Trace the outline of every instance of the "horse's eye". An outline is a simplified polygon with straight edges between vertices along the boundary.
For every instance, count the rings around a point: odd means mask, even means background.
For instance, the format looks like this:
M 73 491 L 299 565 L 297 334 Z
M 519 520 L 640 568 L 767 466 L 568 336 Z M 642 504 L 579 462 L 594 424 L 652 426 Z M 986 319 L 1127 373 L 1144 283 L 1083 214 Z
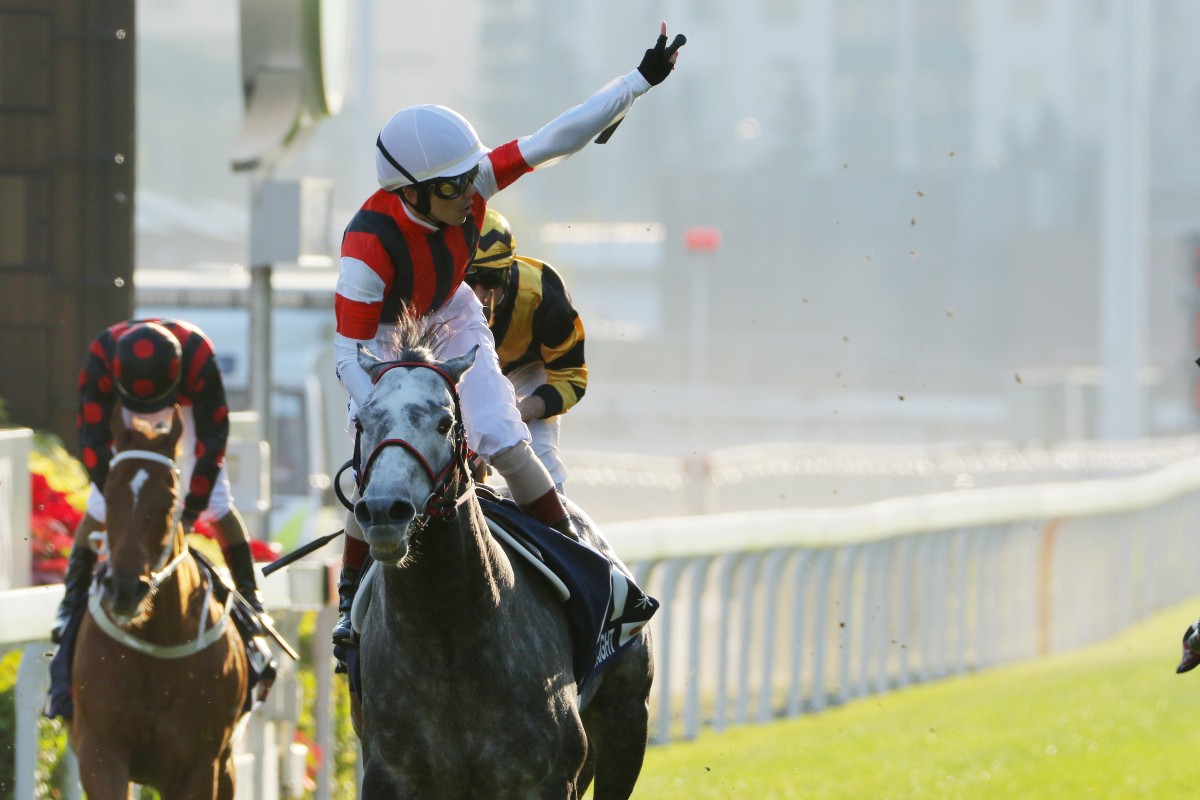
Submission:
M 453 424 L 449 418 L 443 418 L 438 425 L 438 430 L 440 434 L 445 435 L 449 433 Z

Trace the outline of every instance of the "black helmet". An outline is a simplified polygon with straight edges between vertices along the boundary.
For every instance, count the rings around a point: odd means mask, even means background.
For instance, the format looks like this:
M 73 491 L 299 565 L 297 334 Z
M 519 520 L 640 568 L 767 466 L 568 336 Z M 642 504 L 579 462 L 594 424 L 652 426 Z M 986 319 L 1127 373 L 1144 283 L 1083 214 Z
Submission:
M 501 288 L 505 286 L 508 280 L 510 268 L 514 262 L 515 246 L 515 239 L 508 220 L 496 210 L 488 207 L 481 227 L 479 240 L 471 262 L 466 272 L 465 281 L 473 288 L 479 284 L 488 289 Z
M 152 413 L 173 404 L 179 387 L 182 370 L 182 356 L 180 343 L 170 331 L 159 323 L 141 322 L 130 326 L 117 340 L 112 366 L 116 387 L 125 408 L 136 413 Z

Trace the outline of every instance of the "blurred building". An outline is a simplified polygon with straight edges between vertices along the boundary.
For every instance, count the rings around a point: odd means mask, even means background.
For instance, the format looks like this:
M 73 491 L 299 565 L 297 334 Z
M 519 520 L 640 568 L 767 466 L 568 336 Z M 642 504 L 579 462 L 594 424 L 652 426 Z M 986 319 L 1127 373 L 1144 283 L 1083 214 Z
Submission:
M 390 112 L 416 102 L 441 102 L 464 112 L 490 146 L 530 132 L 613 77 L 634 68 L 662 20 L 689 37 L 677 74 L 640 103 L 611 140 L 506 191 L 494 203 L 514 222 L 521 250 L 551 261 L 564 273 L 588 326 L 592 387 L 572 416 L 578 435 L 602 441 L 639 426 L 675 441 L 687 407 L 724 421 L 711 437 L 844 438 L 1068 437 L 1091 434 L 1097 376 L 1102 153 L 1109 115 L 1114 0 L 751 0 L 739 4 L 669 0 L 618 6 L 567 0 L 475 0 L 416 8 L 370 0 L 361 4 L 345 110 L 319 127 L 281 173 L 333 178 L 339 227 L 374 187 L 370 142 Z M 1173 433 L 1194 427 L 1194 233 L 1200 207 L 1200 56 L 1188 37 L 1200 21 L 1200 6 L 1163 0 L 1144 7 L 1150 33 L 1145 49 L 1149 206 L 1145 352 L 1147 433 Z M 224 151 L 240 121 L 235 26 L 198 0 L 171 0 L 140 12 L 139 193 L 165 214 L 177 200 L 245 206 L 245 180 L 226 171 Z M 166 228 L 144 226 L 148 204 L 138 208 L 140 266 L 238 259 L 238 235 L 182 247 Z M 684 232 L 697 224 L 721 228 L 721 248 L 707 256 L 685 250 Z M 704 331 L 703 352 L 693 354 L 697 316 Z M 728 406 L 739 409 L 742 426 L 726 421 Z

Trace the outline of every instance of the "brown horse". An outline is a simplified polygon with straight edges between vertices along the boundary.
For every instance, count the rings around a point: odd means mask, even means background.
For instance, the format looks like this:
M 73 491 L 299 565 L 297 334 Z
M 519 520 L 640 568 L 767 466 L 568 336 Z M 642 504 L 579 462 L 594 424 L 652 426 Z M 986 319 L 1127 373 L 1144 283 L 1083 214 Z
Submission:
M 182 501 L 174 458 L 183 426 L 178 407 L 168 430 L 137 419 L 127 429 L 118 411 L 111 422 L 117 448 L 105 486 L 109 556 L 106 575 L 92 587 L 88 611 L 78 632 L 72 674 L 74 709 L 71 732 L 83 787 L 90 800 L 127 799 L 131 782 L 156 788 L 164 800 L 231 800 L 234 796 L 233 734 L 248 692 L 248 664 L 242 642 L 226 607 L 212 597 L 212 585 L 189 552 L 180 520 Z

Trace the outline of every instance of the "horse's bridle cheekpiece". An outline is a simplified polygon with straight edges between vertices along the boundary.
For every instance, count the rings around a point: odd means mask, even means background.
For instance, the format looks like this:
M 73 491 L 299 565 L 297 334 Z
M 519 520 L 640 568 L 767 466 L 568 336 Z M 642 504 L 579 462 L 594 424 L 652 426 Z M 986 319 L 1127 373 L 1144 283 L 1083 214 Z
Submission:
M 233 593 L 229 595 L 221 606 L 221 615 L 215 624 L 209 626 L 207 617 L 202 617 L 196 638 L 177 645 L 160 645 L 140 639 L 111 620 L 103 609 L 98 582 L 93 584 L 89 593 L 88 610 L 97 624 L 108 636 L 134 650 L 159 659 L 178 659 L 202 651 L 222 637 L 231 620 L 230 611 Z M 167 578 L 169 578 L 188 555 L 189 549 L 186 540 L 179 554 L 168 561 L 173 544 L 172 537 L 168 536 L 166 545 L 149 577 L 151 596 Z M 111 466 L 125 460 L 146 460 L 166 466 L 178 477 L 179 469 L 173 460 L 165 455 L 145 450 L 125 450 L 114 455 L 110 462 Z M 177 499 L 173 513 L 172 531 L 180 524 L 184 505 L 182 499 Z M 205 606 L 209 604 L 214 596 L 212 582 L 207 580 L 205 588 Z
M 393 446 L 401 447 L 414 457 L 432 483 L 432 490 L 422 509 L 418 510 L 412 528 L 418 532 L 432 519 L 455 519 L 460 499 L 465 496 L 465 489 L 469 482 L 463 480 L 463 476 L 470 476 L 466 466 L 467 452 L 465 431 L 463 427 L 460 401 L 455 382 L 444 370 L 433 364 L 416 361 L 412 362 L 394 362 L 379 370 L 372 379 L 375 385 L 385 373 L 396 368 L 424 368 L 435 372 L 446 382 L 454 402 L 453 452 L 450 462 L 439 472 L 435 473 L 428 461 L 409 441 L 398 438 L 385 439 L 377 444 L 362 465 L 360 445 L 362 429 L 357 420 L 353 462 L 359 497 L 363 496 L 368 480 L 369 470 L 376 459 L 385 448 Z
M 187 553 L 186 545 L 178 556 L 168 562 L 173 543 L 169 537 L 149 577 L 151 593 L 170 576 L 183 560 Z M 127 450 L 114 454 L 109 463 L 110 467 L 125 460 L 147 460 L 166 466 L 178 478 L 181 471 L 170 457 L 152 451 L 140 450 Z M 182 499 L 177 498 L 173 511 L 172 531 L 181 522 L 184 506 Z

